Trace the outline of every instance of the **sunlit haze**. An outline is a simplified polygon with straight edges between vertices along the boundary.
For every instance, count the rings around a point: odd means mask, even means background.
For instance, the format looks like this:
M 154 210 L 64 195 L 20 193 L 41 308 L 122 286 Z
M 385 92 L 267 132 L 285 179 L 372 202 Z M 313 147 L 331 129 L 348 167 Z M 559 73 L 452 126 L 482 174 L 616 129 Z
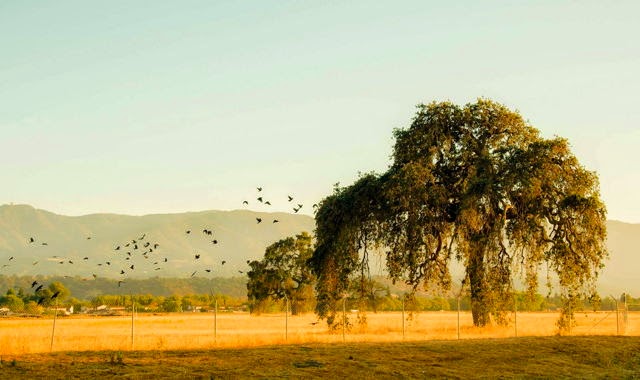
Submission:
M 475 2 L 373 1 L 258 1 L 254 2 L 192 1 L 169 2 L 3 1 L 0 5 L 0 203 L 23 203 L 66 215 L 106 212 L 138 214 L 243 208 L 245 198 L 253 210 L 292 211 L 286 195 L 305 205 L 301 213 L 312 214 L 311 205 L 330 193 L 334 183 L 350 184 L 360 172 L 384 171 L 390 161 L 393 129 L 409 126 L 417 103 L 449 100 L 462 105 L 484 96 L 517 110 L 546 137 L 568 137 L 574 152 L 586 167 L 598 173 L 609 219 L 639 223 L 640 87 L 640 2 Z M 274 206 L 255 206 L 258 185 Z

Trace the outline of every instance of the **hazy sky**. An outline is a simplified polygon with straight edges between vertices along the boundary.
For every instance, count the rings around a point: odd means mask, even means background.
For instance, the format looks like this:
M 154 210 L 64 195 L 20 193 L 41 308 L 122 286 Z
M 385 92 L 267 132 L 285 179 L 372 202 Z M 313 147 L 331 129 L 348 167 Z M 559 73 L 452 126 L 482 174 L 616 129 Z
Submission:
M 311 213 L 310 205 L 330 193 L 334 183 L 350 184 L 360 171 L 384 171 L 389 163 L 393 128 L 408 126 L 418 103 L 444 99 L 463 104 L 486 96 L 517 110 L 546 136 L 567 136 L 581 163 L 600 174 L 602 195 L 612 219 L 640 223 L 640 42 L 640 1 L 586 2 L 576 1 L 482 2 L 368 1 L 256 1 L 252 2 L 194 1 L 47 1 L 30 2 L 0 1 L 0 203 L 25 203 L 67 215 L 106 212 L 136 214 L 242 208 L 242 199 L 255 199 L 256 185 L 262 185 L 275 210 L 289 210 L 285 195 L 291 194 L 307 206 L 302 210 Z

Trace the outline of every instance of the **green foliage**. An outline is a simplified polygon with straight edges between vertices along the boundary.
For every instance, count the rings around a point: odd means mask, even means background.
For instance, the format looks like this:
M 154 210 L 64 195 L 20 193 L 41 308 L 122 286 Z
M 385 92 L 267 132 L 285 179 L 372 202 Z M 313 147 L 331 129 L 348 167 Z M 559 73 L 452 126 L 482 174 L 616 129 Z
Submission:
M 307 263 L 313 252 L 311 235 L 305 232 L 280 240 L 266 248 L 263 259 L 259 261 L 253 261 L 248 264 L 252 269 L 248 272 L 247 295 L 252 313 L 266 310 L 271 301 L 284 300 L 289 300 L 292 315 L 312 309 L 313 293 L 313 284 L 315 279 Z
M 583 168 L 570 151 L 568 142 L 561 138 L 545 139 L 517 113 L 489 100 L 482 99 L 462 107 L 445 102 L 420 105 L 411 127 L 394 131 L 395 142 L 392 167 L 383 175 L 365 174 L 350 187 L 336 187 L 334 193 L 322 201 L 316 215 L 316 232 L 317 246 L 310 262 L 317 279 L 317 313 L 332 323 L 339 299 L 347 293 L 352 282 L 363 282 L 368 275 L 368 254 L 375 248 L 385 247 L 387 271 L 394 281 L 404 281 L 415 289 L 422 284 L 447 288 L 452 284 L 448 266 L 453 258 L 462 262 L 467 270 L 463 286 L 469 286 L 474 324 L 480 326 L 489 323 L 491 314 L 499 320 L 511 301 L 513 275 L 521 274 L 525 279 L 529 294 L 536 294 L 538 267 L 545 262 L 556 273 L 564 296 L 574 302 L 581 296 L 593 293 L 596 278 L 607 256 L 604 242 L 606 235 L 605 208 L 599 197 L 598 176 Z M 569 302 L 563 310 L 570 314 Z
M 12 312 L 16 312 L 16 313 L 24 311 L 24 301 L 19 297 L 15 294 L 11 294 L 8 292 L 4 297 L 0 297 L 0 305 L 9 308 Z

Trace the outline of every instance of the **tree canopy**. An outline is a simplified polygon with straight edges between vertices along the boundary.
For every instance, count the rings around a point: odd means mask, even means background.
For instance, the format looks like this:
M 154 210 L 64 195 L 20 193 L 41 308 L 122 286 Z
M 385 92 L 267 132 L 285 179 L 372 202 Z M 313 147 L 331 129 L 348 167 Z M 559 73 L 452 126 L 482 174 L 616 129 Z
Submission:
M 498 316 L 511 299 L 514 274 L 522 274 L 530 295 L 537 293 L 539 268 L 545 264 L 556 273 L 568 305 L 594 289 L 595 281 L 607 255 L 604 243 L 606 235 L 606 209 L 600 198 L 597 174 L 585 169 L 571 152 L 567 140 L 559 137 L 545 139 L 516 112 L 490 100 L 481 99 L 461 107 L 448 102 L 420 105 L 411 125 L 394 131 L 395 142 L 391 167 L 383 174 L 364 174 L 352 185 L 338 188 L 321 202 L 316 217 L 316 247 L 310 263 L 317 278 L 317 314 L 332 321 L 336 311 L 336 301 L 344 295 L 351 282 L 368 274 L 368 256 L 373 248 L 386 249 L 386 267 L 391 279 L 404 281 L 416 288 L 421 284 L 448 287 L 452 284 L 449 266 L 453 259 L 464 264 L 466 275 L 462 285 L 470 288 L 474 324 L 481 326 L 489 323 L 491 315 Z
M 313 286 L 315 279 L 307 263 L 313 252 L 312 236 L 306 232 L 302 232 L 294 237 L 290 237 L 280 240 L 266 248 L 264 258 L 259 261 L 253 261 L 248 264 L 252 269 L 248 272 L 247 293 L 251 311 L 259 311 L 266 301 L 288 299 L 291 305 L 291 311 L 294 315 L 305 310 L 306 306 L 313 303 Z

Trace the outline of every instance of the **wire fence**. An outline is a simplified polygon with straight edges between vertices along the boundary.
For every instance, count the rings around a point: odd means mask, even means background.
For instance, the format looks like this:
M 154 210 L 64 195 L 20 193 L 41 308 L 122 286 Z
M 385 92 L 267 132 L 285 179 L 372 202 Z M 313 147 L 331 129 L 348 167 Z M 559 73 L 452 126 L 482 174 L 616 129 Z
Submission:
M 417 312 L 405 308 L 405 304 L 400 312 L 364 312 L 348 309 L 344 301 L 336 329 L 329 329 L 324 321 L 319 321 L 314 314 L 291 315 L 289 301 L 285 302 L 281 313 L 253 315 L 243 312 L 218 311 L 217 302 L 215 308 L 207 312 L 167 313 L 163 314 L 139 313 L 132 299 L 129 315 L 105 317 L 69 316 L 54 314 L 53 318 L 0 318 L 0 355 L 54 351 L 204 349 L 218 347 L 242 347 L 279 344 L 331 343 L 350 342 L 386 342 L 496 338 L 515 338 L 527 336 L 547 336 L 558 335 L 559 312 L 521 312 L 515 309 L 508 311 L 502 324 L 493 323 L 489 326 L 474 327 L 471 312 L 458 309 L 453 311 Z M 560 335 L 607 335 L 640 336 L 640 312 L 629 311 L 630 304 L 623 298 L 618 298 L 614 311 L 575 311 L 571 328 Z

